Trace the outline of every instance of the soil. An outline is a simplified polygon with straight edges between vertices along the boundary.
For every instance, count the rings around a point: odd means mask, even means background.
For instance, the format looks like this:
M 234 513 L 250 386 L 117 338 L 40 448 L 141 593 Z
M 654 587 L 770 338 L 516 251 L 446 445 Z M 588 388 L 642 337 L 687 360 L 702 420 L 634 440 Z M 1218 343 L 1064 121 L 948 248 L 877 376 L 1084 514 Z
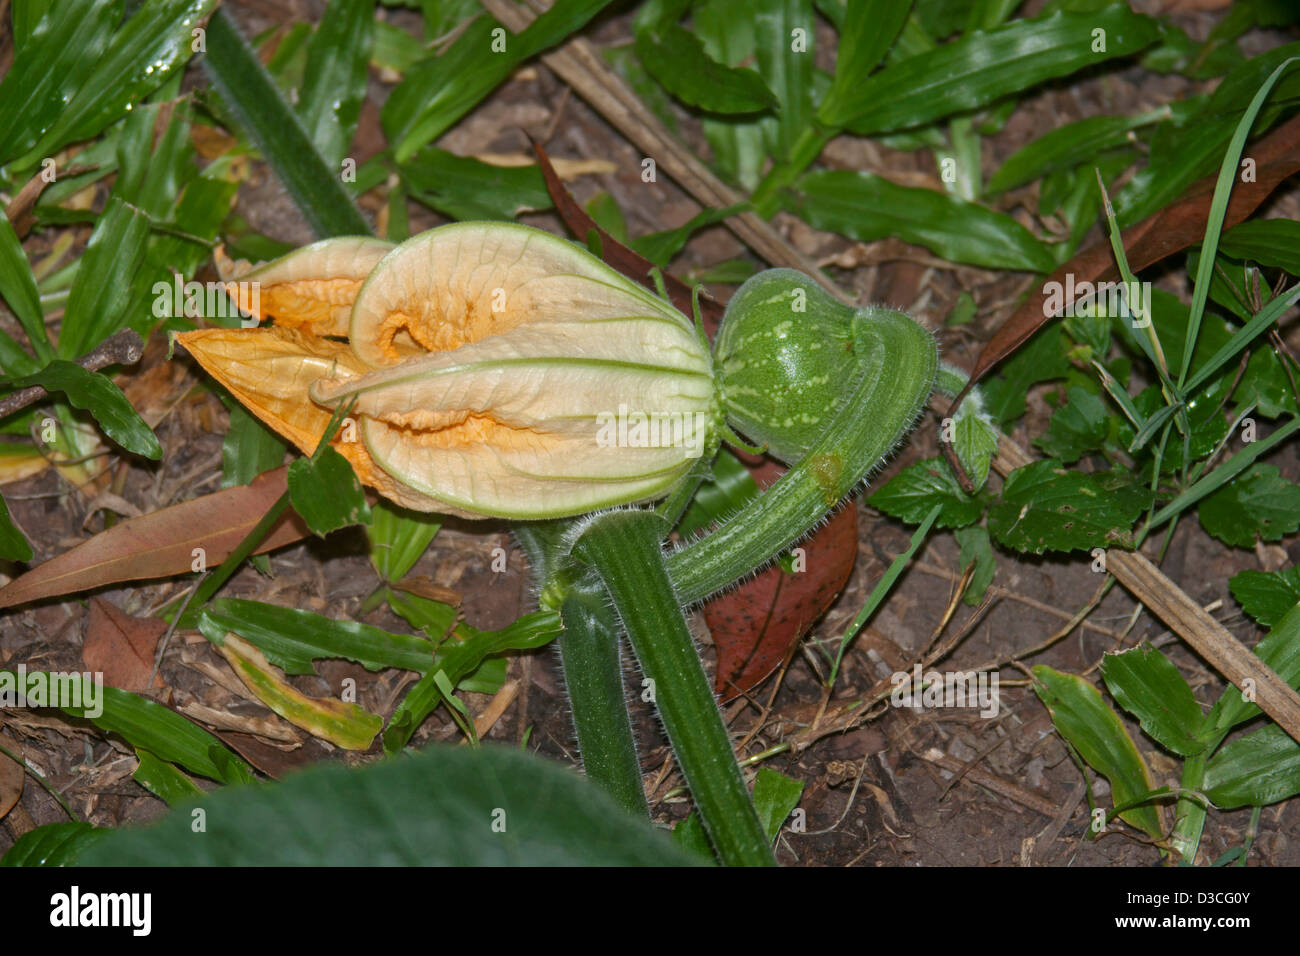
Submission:
M 1049 638 L 1096 590 L 1102 578 L 1078 557 L 1031 559 L 999 553 L 994 596 L 986 607 L 953 606 L 960 568 L 952 535 L 935 534 L 847 654 L 832 701 L 823 700 L 822 659 L 808 644 L 834 646 L 893 557 L 906 548 L 911 531 L 859 502 L 859 556 L 849 584 L 784 672 L 723 712 L 746 757 L 779 749 L 762 763 L 804 782 L 802 833 L 789 825 L 777 843 L 781 863 L 823 866 L 1147 866 L 1161 864 L 1161 852 L 1129 827 L 1113 826 L 1097 839 L 1084 839 L 1090 816 L 1086 784 L 1019 669 L 1000 671 L 1001 708 L 992 720 L 969 708 L 921 711 L 885 706 L 869 710 L 849 729 L 818 736 L 819 715 L 864 697 L 932 640 L 964 635 L 942 667 L 957 670 L 1028 649 Z M 616 198 L 634 235 L 679 225 L 699 210 L 666 176 L 644 184 L 638 152 L 540 63 L 526 65 L 438 144 L 459 154 L 528 153 L 528 133 L 545 142 L 551 157 L 610 159 L 617 170 L 568 183 L 581 202 L 604 189 Z M 967 368 L 1033 277 L 946 265 L 922 250 L 893 240 L 865 248 L 782 215 L 775 221 L 796 247 L 818 261 L 837 260 L 836 278 L 866 301 L 904 308 L 936 332 L 947 360 Z M 155 818 L 166 808 L 131 779 L 134 751 L 52 711 L 4 711 L 1 733 L 84 819 L 114 827 Z M 220 734 L 260 769 L 276 777 L 316 760 L 368 761 L 305 735 L 237 691 L 224 660 L 196 631 L 172 636 L 160 670 L 165 687 L 154 694 L 178 708 L 196 703 L 231 716 L 231 727 L 286 730 L 287 742 L 227 729 Z M 360 605 L 375 584 L 362 533 L 353 529 L 281 550 L 270 557 L 271 577 L 245 567 L 223 593 L 406 629 L 385 607 L 360 617 Z M 413 571 L 459 593 L 468 623 L 498 628 L 534 606 L 529 571 L 503 526 L 449 520 Z M 209 393 L 186 391 L 156 429 L 165 451 L 160 465 L 114 462 L 115 493 L 143 513 L 218 488 L 226 411 Z M 984 140 L 986 173 L 1027 141 L 1063 123 L 1101 113 L 1133 113 L 1213 87 L 1135 69 L 1053 84 L 1021 105 L 1001 133 Z M 1093 672 L 1103 652 L 1148 641 L 1162 647 L 1208 704 L 1224 686 L 1219 676 L 1120 588 L 1114 588 L 1082 628 L 1025 661 L 1076 673 Z M 1161 567 L 1248 646 L 1261 635 L 1228 594 L 1227 579 L 1243 567 L 1274 568 L 1300 560 L 1300 544 L 1230 552 L 1188 520 L 1179 527 Z M 518 693 L 485 738 L 519 743 L 566 763 L 577 763 L 557 654 L 550 648 L 510 658 L 508 675 Z M 79 670 L 90 594 L 0 614 L 0 665 Z M 49 470 L 3 489 L 13 515 L 43 561 L 103 528 L 106 516 Z M 657 821 L 676 822 L 690 808 L 654 715 L 632 695 L 644 774 Z M 822 160 L 833 167 L 870 170 L 904 182 L 938 181 L 931 154 L 899 152 L 846 136 L 832 143 Z M 267 168 L 258 165 L 238 200 L 241 213 L 260 231 L 295 244 L 313 237 Z M 386 715 L 410 675 L 324 661 L 317 676 L 292 679 L 308 695 L 330 695 L 344 676 L 356 679 L 359 705 Z M 1264 808 L 1247 865 L 1300 864 L 1300 806 L 1293 800 Z M 0 825 L 0 853 L 31 826 L 66 819 L 56 802 L 29 778 L 18 807 Z M 748 253 L 725 227 L 699 233 L 671 268 L 679 275 Z M 174 598 L 191 582 L 173 579 L 98 591 L 95 596 L 141 617 Z M 247 33 L 319 14 L 320 3 L 250 1 L 233 5 Z M 1250 812 L 1210 813 L 1198 862 L 1208 862 L 1246 841 Z M 373 76 L 355 153 L 362 159 L 381 148 L 377 111 L 390 88 Z M 875 482 L 936 451 L 936 419 L 927 417 Z M 1013 437 L 1026 447 L 1050 416 L 1050 384 L 1031 391 L 1028 412 Z M 1175 784 L 1180 766 L 1130 726 L 1160 784 Z M 600 19 L 589 35 L 602 47 L 631 42 L 627 14 Z M 461 733 L 443 710 L 424 723 L 413 742 L 457 740 Z M 1004 196 L 999 205 L 1036 230 L 1034 187 Z M 949 328 L 942 323 L 963 290 L 979 307 L 973 323 Z M 1274 197 L 1265 214 L 1300 218 L 1300 192 L 1293 187 Z M 1195 37 L 1204 37 L 1221 13 L 1190 13 L 1176 20 Z M 680 112 L 681 134 L 693 150 L 708 155 L 698 122 Z M 1294 443 L 1267 459 L 1300 481 Z M 1243 40 L 1250 53 L 1273 47 L 1284 38 L 1258 31 Z M 553 214 L 529 214 L 522 221 L 562 234 L 565 227 Z M 443 220 L 412 204 L 413 232 Z M 1186 295 L 1176 268 L 1156 277 L 1161 286 Z M 1106 780 L 1089 774 L 1093 796 L 1108 805 Z M 411 15 L 387 9 L 390 21 L 419 30 Z M 497 547 L 509 552 L 506 571 L 491 570 Z M 482 713 L 490 698 L 469 693 L 470 711 Z M 696 620 L 702 653 L 712 655 L 705 626 Z M 379 199 L 363 204 L 373 218 Z

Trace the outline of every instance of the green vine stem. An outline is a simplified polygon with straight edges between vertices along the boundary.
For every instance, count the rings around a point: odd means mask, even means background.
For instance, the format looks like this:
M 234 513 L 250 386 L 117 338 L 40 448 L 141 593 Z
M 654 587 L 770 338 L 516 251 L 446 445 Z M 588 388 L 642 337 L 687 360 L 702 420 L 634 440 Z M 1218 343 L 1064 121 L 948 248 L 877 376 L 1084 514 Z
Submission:
M 597 515 L 583 526 L 572 550 L 575 557 L 594 568 L 608 591 L 643 670 L 671 744 L 711 840 L 722 861 L 729 865 L 774 865 L 774 859 L 737 764 L 728 735 L 701 664 L 686 621 L 665 569 L 661 542 L 667 531 L 665 520 L 648 511 L 615 511 Z
M 827 425 L 825 433 L 793 468 L 716 531 L 667 556 L 667 570 L 682 606 L 696 603 L 755 571 L 808 533 L 882 461 L 913 424 L 929 396 L 937 372 L 937 351 L 930 333 L 903 313 L 882 309 L 858 309 L 853 315 L 853 350 L 858 359 L 856 384 Z
M 584 772 L 631 813 L 648 818 L 649 813 L 627 707 L 621 705 L 625 695 L 621 663 L 619 622 L 603 591 L 578 587 L 564 598 L 560 611 L 564 629 L 558 644 Z

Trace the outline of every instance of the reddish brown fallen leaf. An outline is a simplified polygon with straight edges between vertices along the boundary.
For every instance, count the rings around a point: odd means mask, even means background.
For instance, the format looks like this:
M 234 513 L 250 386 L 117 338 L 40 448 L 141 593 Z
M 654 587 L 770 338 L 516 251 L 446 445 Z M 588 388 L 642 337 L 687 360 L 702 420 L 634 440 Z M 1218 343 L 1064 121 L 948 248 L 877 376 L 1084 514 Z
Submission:
M 775 564 L 735 589 L 719 595 L 705 605 L 704 614 L 717 650 L 715 690 L 726 702 L 760 685 L 791 655 L 806 632 L 836 599 L 849 578 L 857 552 L 858 530 L 856 510 L 849 505 L 834 514 L 825 526 L 799 545 L 804 551 L 804 570 L 792 574 Z M 785 470 L 771 461 L 755 466 L 750 456 L 742 456 L 761 488 L 769 485 Z
M 202 548 L 207 567 L 214 568 L 240 543 L 287 488 L 287 466 L 264 473 L 247 485 L 230 488 L 122 522 L 31 570 L 0 589 L 0 610 L 47 597 L 65 595 L 112 583 L 190 573 L 196 560 L 194 549 Z M 291 509 L 272 529 L 255 553 L 263 553 L 311 536 L 310 530 Z
M 126 614 L 114 605 L 99 598 L 92 598 L 82 652 L 83 663 L 89 671 L 102 673 L 104 682 L 110 686 L 137 693 L 147 690 L 153 675 L 155 688 L 163 686 L 162 678 L 154 674 L 154 661 L 158 643 L 167 629 L 167 623 L 157 618 L 136 618 Z
M 1218 174 L 1196 181 L 1179 200 L 1122 232 L 1126 255 L 1134 273 L 1174 253 L 1202 241 Z M 1256 181 L 1234 184 L 1223 228 L 1228 229 L 1246 219 L 1281 182 L 1300 169 L 1300 116 L 1294 117 L 1249 148 L 1249 155 L 1256 160 Z M 972 384 L 1021 345 L 1054 315 L 1045 314 L 1044 305 L 1048 296 L 1043 284 L 1006 320 L 983 349 L 971 373 Z M 1066 273 L 1073 273 L 1076 286 L 1083 282 L 1113 281 L 1119 278 L 1109 241 L 1105 239 L 1077 254 L 1050 277 L 1064 286 Z M 1073 303 L 1064 301 L 1062 309 Z
M 605 263 L 633 281 L 654 289 L 651 271 L 655 268 L 654 264 L 616 239 L 600 227 L 573 197 L 561 181 L 543 147 L 534 140 L 532 144 L 549 193 L 561 217 L 572 232 L 583 240 L 593 229 L 601 238 L 601 257 Z M 674 306 L 688 316 L 693 316 L 691 288 L 671 275 L 663 273 L 665 285 Z M 702 296 L 699 303 L 707 331 L 714 334 L 724 311 L 723 305 L 706 296 Z

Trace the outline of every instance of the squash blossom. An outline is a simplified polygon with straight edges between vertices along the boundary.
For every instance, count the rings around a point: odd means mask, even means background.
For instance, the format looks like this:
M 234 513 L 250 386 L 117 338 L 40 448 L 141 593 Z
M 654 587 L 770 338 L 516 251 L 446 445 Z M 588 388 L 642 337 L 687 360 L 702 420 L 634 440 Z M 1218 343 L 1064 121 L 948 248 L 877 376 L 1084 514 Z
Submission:
M 229 294 L 248 309 L 248 289 L 257 288 L 258 320 L 270 316 L 276 324 L 249 329 L 205 329 L 176 336 L 197 361 L 263 422 L 307 453 L 314 451 L 337 405 L 356 402 L 333 444 L 350 462 L 362 482 L 404 507 L 467 517 L 546 518 L 581 514 L 607 506 L 651 500 L 669 493 L 699 457 L 714 450 L 723 421 L 709 348 L 687 317 L 572 243 L 530 227 L 499 223 L 459 223 L 430 230 L 396 246 L 374 239 L 340 238 L 313 244 L 257 269 L 227 273 Z

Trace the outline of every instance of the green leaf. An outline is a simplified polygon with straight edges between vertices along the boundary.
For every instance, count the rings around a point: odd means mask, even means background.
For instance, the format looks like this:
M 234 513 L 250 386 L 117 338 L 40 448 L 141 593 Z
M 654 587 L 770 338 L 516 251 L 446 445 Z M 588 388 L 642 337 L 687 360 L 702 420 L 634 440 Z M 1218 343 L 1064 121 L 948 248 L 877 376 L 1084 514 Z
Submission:
M 983 510 L 981 502 L 969 496 L 964 492 L 944 459 L 938 457 L 915 463 L 902 471 L 867 498 L 868 505 L 910 524 L 919 524 L 937 504 L 942 510 L 936 523 L 940 527 L 962 527 L 979 520 Z
M 836 125 L 834 118 L 843 116 L 855 109 L 856 89 L 884 58 L 897 38 L 912 9 L 911 0 L 852 0 L 848 3 L 843 26 L 839 31 L 834 78 L 831 87 L 818 110 L 818 117 L 823 124 Z
M 29 261 L 7 216 L 0 216 L 0 294 L 26 334 L 29 342 L 43 363 L 54 356 L 44 324 L 44 316 L 36 283 Z M 7 372 L 21 374 L 35 370 L 39 365 L 5 333 L 0 348 L 0 364 Z
M 227 784 L 245 783 L 253 780 L 251 768 L 240 758 L 209 733 L 171 709 L 133 693 L 105 686 L 97 702 L 86 681 L 82 679 L 81 705 L 71 702 L 50 704 L 73 716 L 86 719 L 103 732 L 116 734 L 133 746 L 151 751 L 161 760 L 180 765 L 192 773 Z M 0 671 L 0 677 L 16 686 L 17 676 L 8 671 Z
M 138 747 L 136 753 L 140 763 L 132 776 L 135 780 L 152 793 L 170 805 L 175 805 L 197 796 L 201 796 L 204 792 L 187 776 L 173 765 L 160 759 L 147 750 Z
M 105 836 L 113 832 L 109 829 L 95 827 L 88 823 L 78 821 L 44 825 L 34 828 L 19 838 L 0 860 L 0 867 L 58 867 L 76 864 L 87 850 Z
M 33 551 L 21 531 L 14 525 L 3 497 L 0 497 L 0 560 L 24 562 L 32 560 Z
M 742 203 L 724 208 L 706 208 L 679 227 L 643 236 L 631 242 L 631 248 L 662 269 L 667 267 L 670 260 L 675 256 L 698 229 L 717 223 L 748 208 L 748 203 Z
M 1123 4 L 1114 4 L 1097 13 L 1057 13 L 1036 19 L 1016 21 L 986 32 L 973 32 L 953 42 L 891 65 L 855 87 L 834 112 L 822 111 L 822 121 L 864 135 L 919 126 L 954 113 L 983 106 L 999 98 L 1117 57 L 1129 55 L 1154 42 L 1160 33 L 1157 21 L 1133 13 Z M 1104 30 L 1105 52 L 1093 51 L 1095 30 Z
M 143 213 L 114 195 L 110 200 L 92 234 L 70 291 L 60 332 L 57 352 L 60 358 L 72 360 L 83 355 L 106 338 L 125 327 L 130 317 L 126 313 L 132 290 L 132 282 L 144 258 L 150 223 Z
M 1241 571 L 1228 580 L 1230 591 L 1244 611 L 1264 627 L 1272 627 L 1288 612 L 1300 602 L 1300 567 L 1290 567 L 1272 573 L 1249 569 Z
M 493 35 L 502 28 L 489 16 L 478 17 L 441 55 L 427 59 L 408 70 L 405 79 L 389 96 L 380 116 L 398 164 L 407 162 L 417 151 L 453 126 L 514 71 L 518 65 L 578 31 L 611 0 L 573 0 L 553 5 L 518 35 Z
M 1300 528 L 1300 486 L 1282 478 L 1279 469 L 1272 465 L 1256 464 L 1199 502 L 1197 513 L 1202 527 L 1210 534 L 1229 545 L 1242 548 L 1254 548 L 1256 536 L 1266 541 L 1277 541 Z
M 30 154 L 33 159 L 50 155 L 69 142 L 92 138 L 179 71 L 192 55 L 195 40 L 192 32 L 217 8 L 216 0 L 155 0 L 140 6 L 111 37 L 106 50 L 92 60 L 93 67 L 70 100 L 58 111 L 56 120 L 42 135 Z M 81 15 L 60 4 L 61 16 L 77 20 Z
M 316 535 L 323 536 L 346 526 L 366 523 L 370 518 L 370 508 L 352 467 L 344 457 L 332 447 L 326 445 L 317 456 L 300 458 L 289 464 L 288 487 L 292 506 Z
M 1147 644 L 1121 653 L 1108 653 L 1103 657 L 1100 668 L 1107 687 L 1120 705 L 1139 720 L 1144 731 L 1167 749 L 1182 756 L 1193 756 L 1206 750 L 1206 743 L 1200 736 L 1205 724 L 1204 715 L 1189 686 L 1174 664 L 1157 649 Z
M 316 235 L 321 238 L 348 235 L 368 235 L 372 232 L 341 181 L 341 169 L 332 169 L 317 150 L 301 121 L 285 100 L 254 53 L 231 22 L 225 10 L 220 8 L 210 19 L 207 29 L 208 53 L 203 60 L 217 92 L 275 172 Z
M 36 373 L 7 383 L 16 389 L 39 385 L 50 391 L 63 393 L 74 407 L 88 411 L 109 437 L 127 451 L 155 460 L 161 459 L 162 450 L 156 436 L 113 382 L 101 373 L 89 371 L 73 362 L 56 359 Z
M 778 100 L 759 75 L 751 69 L 727 67 L 707 55 L 700 39 L 680 26 L 670 24 L 662 27 L 657 36 L 650 28 L 639 31 L 636 40 L 636 53 L 643 66 L 675 97 L 690 106 L 714 113 L 727 114 L 753 113 L 778 107 Z
M 58 119 L 105 51 L 121 15 L 121 0 L 97 0 L 70 11 L 66 5 L 49 4 L 25 43 L 18 47 L 9 70 L 0 86 L 0 165 L 4 165 L 29 150 Z
M 972 526 L 956 530 L 954 534 L 960 548 L 959 562 L 963 572 L 973 563 L 975 568 L 970 581 L 963 595 L 963 601 L 969 606 L 977 606 L 982 602 L 996 571 L 996 562 L 990 543 L 988 532 L 981 526 Z
M 222 445 L 222 488 L 249 484 L 257 476 L 282 464 L 287 446 L 281 438 L 226 393 L 218 393 L 230 413 L 230 425 Z
M 291 675 L 314 674 L 313 661 L 324 658 L 338 658 L 354 661 L 372 671 L 393 667 L 424 673 L 434 664 L 434 645 L 421 637 L 392 633 L 357 621 L 331 619 L 308 611 L 235 598 L 219 598 L 199 614 L 197 627 L 211 641 L 220 647 L 227 632 L 233 632 L 259 648 L 271 662 Z
M 984 409 L 982 393 L 977 388 L 968 394 L 954 417 L 952 441 L 957 458 L 977 489 L 982 488 L 987 480 L 992 459 L 997 450 L 999 438 L 998 430 Z
M 584 206 L 589 216 L 606 232 L 620 242 L 626 244 L 628 240 L 628 230 L 625 217 L 616 199 L 608 192 L 602 191 L 595 194 Z
M 1300 222 L 1287 219 L 1253 219 L 1239 224 L 1223 234 L 1219 244 L 1219 251 L 1222 255 L 1241 260 L 1249 260 L 1265 267 L 1279 267 L 1293 276 L 1300 276 Z
M 558 616 L 550 612 L 539 611 L 523 616 L 507 627 L 497 631 L 482 631 L 463 625 L 456 628 L 455 634 L 463 640 L 445 642 L 439 651 L 435 664 L 409 691 L 394 711 L 383 736 L 385 752 L 391 754 L 403 748 L 417 728 L 438 705 L 443 697 L 435 675 L 442 673 L 446 682 L 454 686 L 477 669 L 486 657 L 508 650 L 524 650 L 542 646 L 557 638 L 562 630 Z
M 987 408 L 994 419 L 1004 425 L 1022 416 L 1026 407 L 1026 394 L 1030 386 L 1037 383 L 1065 377 L 1070 367 L 1065 352 L 1065 345 L 1058 323 L 1051 323 L 1037 333 L 1008 360 L 1003 364 L 1001 375 L 981 384 Z
M 754 807 L 769 841 L 775 841 L 785 820 L 797 806 L 804 788 L 804 783 L 790 778 L 770 768 L 765 767 L 758 769 L 753 788 Z
M 901 186 L 870 173 L 839 170 L 814 171 L 799 178 L 790 208 L 814 227 L 842 234 L 860 241 L 871 241 L 892 236 L 923 246 L 950 261 L 993 268 L 1047 273 L 1055 267 L 1055 261 L 1048 248 L 1012 217 L 931 189 Z
M 492 165 L 473 158 L 461 157 L 434 147 L 425 147 L 400 167 L 412 197 L 437 211 L 457 220 L 513 220 L 520 212 L 548 210 L 553 205 L 538 166 L 504 167 Z
M 715 863 L 714 852 L 698 812 L 694 810 L 674 828 L 672 834 L 673 841 L 677 846 L 699 858 L 702 862 Z
M 296 107 L 308 134 L 328 164 L 337 168 L 346 154 L 355 133 L 366 91 L 367 69 L 374 33 L 374 0 L 333 0 L 327 7 L 318 27 L 307 44 L 305 77 Z
M 1111 786 L 1113 805 L 1119 806 L 1132 802 L 1155 788 L 1146 764 L 1120 720 L 1094 687 L 1081 677 L 1056 671 L 1044 665 L 1033 667 L 1035 691 L 1048 709 L 1057 730 L 1093 769 L 1107 778 Z M 1122 819 L 1157 840 L 1164 838 L 1156 806 L 1145 804 L 1128 809 L 1119 814 Z
M 988 508 L 988 526 L 991 534 L 1000 544 L 1018 551 L 1039 554 L 1049 551 L 1089 550 L 1096 547 L 1132 547 L 1131 526 L 1140 513 L 1151 504 L 1152 496 L 1149 490 L 1119 471 L 1087 474 L 1062 468 L 1059 460 L 1047 459 L 1016 469 L 1004 483 L 1001 498 Z
M 1065 463 L 1073 463 L 1085 454 L 1102 447 L 1108 431 L 1108 415 L 1105 401 L 1076 385 L 1069 388 L 1067 404 L 1055 412 L 1051 419 L 1047 432 L 1035 439 L 1034 443 L 1051 457 L 1058 458 Z
M 1129 143 L 1129 133 L 1151 123 L 1160 116 L 1168 116 L 1168 110 L 1154 114 L 1148 113 L 1132 117 L 1122 116 L 1095 116 L 1064 125 L 1036 139 L 1009 157 L 988 182 L 987 193 L 994 195 L 1043 177 L 1055 172 L 1071 169 L 1078 165 L 1092 160 L 1104 151 L 1125 146 Z M 1088 179 L 1093 178 L 1090 166 L 1086 171 Z M 1094 193 L 1096 189 L 1094 178 L 1091 183 Z
M 779 158 L 787 158 L 799 137 L 811 127 L 815 25 L 811 0 L 750 0 L 746 14 L 754 23 L 759 74 L 776 97 L 778 113 L 773 125 L 773 152 Z
M 372 565 L 382 580 L 391 583 L 402 579 L 425 552 L 441 527 L 441 518 L 435 515 L 410 511 L 382 499 L 371 510 L 371 520 L 367 528 Z
M 686 865 L 697 862 L 648 825 L 619 810 L 610 799 L 580 777 L 544 759 L 518 750 L 487 745 L 476 749 L 434 746 L 423 752 L 362 767 L 316 766 L 279 783 L 219 791 L 204 799 L 208 827 L 204 839 L 195 839 L 187 811 L 174 812 L 150 827 L 114 831 L 80 858 L 86 865 L 319 866 L 396 865 L 497 866 Z M 357 813 L 359 807 L 382 808 L 382 812 Z
M 768 152 L 764 140 L 764 125 L 770 118 L 749 116 L 723 117 L 714 115 L 703 117 L 703 127 L 719 170 L 725 177 L 739 184 L 749 193 L 760 183 Z M 695 32 L 710 57 L 729 68 L 755 60 L 756 40 L 754 23 L 748 14 L 745 0 L 706 0 L 692 10 Z M 663 89 L 651 81 L 654 90 Z
M 1228 810 L 1243 806 L 1262 806 L 1291 798 L 1300 792 L 1300 745 L 1278 726 L 1271 724 L 1258 731 L 1232 741 L 1223 746 L 1207 764 L 1202 786 L 1206 796 L 1219 809 Z

